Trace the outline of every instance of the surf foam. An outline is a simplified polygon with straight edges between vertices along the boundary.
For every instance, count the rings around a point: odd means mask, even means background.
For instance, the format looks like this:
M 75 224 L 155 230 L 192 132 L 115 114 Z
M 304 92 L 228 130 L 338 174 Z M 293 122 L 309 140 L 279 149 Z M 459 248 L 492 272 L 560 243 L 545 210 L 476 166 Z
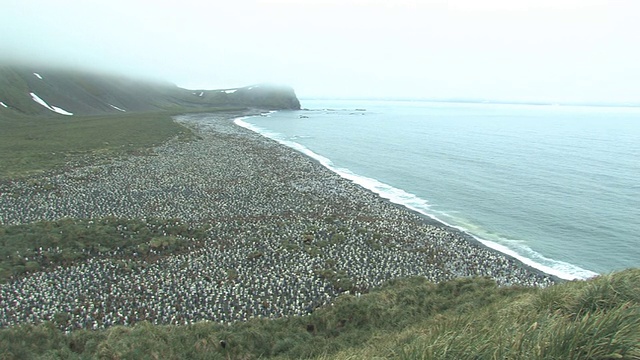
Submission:
M 267 130 L 246 122 L 247 117 L 242 117 L 234 120 L 235 124 L 264 136 L 296 150 L 316 160 L 322 165 L 331 171 L 375 193 L 385 199 L 419 213 L 445 225 L 463 232 L 471 236 L 482 244 L 497 251 L 514 258 L 531 267 L 566 280 L 587 279 L 599 274 L 565 262 L 547 258 L 525 245 L 516 240 L 500 239 L 509 244 L 509 246 L 477 236 L 466 227 L 452 224 L 435 215 L 427 200 L 421 198 L 403 190 L 381 182 L 375 179 L 355 174 L 348 169 L 335 166 L 330 159 L 316 153 L 299 143 L 285 139 L 281 134 Z

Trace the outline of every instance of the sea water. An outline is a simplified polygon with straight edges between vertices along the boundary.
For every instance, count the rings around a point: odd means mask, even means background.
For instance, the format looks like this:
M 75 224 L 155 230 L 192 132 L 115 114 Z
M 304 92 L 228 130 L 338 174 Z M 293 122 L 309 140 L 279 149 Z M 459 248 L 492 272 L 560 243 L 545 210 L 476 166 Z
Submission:
M 468 232 L 486 245 L 515 257 L 532 266 L 566 279 L 583 279 L 621 269 L 640 266 L 640 108 L 620 107 L 558 106 L 410 101 L 302 100 L 305 110 L 274 112 L 235 121 L 240 124 L 311 156 L 333 171 L 377 193 L 383 197 Z

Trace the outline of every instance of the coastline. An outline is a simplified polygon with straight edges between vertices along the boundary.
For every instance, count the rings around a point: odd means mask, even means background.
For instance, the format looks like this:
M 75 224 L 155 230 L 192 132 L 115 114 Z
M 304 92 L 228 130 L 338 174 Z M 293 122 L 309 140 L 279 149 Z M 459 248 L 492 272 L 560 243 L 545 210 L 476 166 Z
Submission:
M 421 218 L 425 224 L 439 227 L 447 231 L 458 235 L 462 237 L 471 244 L 484 249 L 498 255 L 507 257 L 520 267 L 538 275 L 552 279 L 556 283 L 560 283 L 573 280 L 564 279 L 558 276 L 546 272 L 531 265 L 525 263 L 519 259 L 506 253 L 500 251 L 485 244 L 472 234 L 440 220 L 433 216 L 425 214 L 417 210 L 411 209 L 410 207 L 394 202 L 363 186 L 356 184 L 366 191 L 400 209 L 411 213 Z M 258 114 L 250 114 L 232 119 L 235 125 L 253 132 L 267 139 L 278 143 L 283 146 L 304 154 L 314 161 L 321 165 L 326 169 L 338 175 L 341 173 L 332 170 L 329 166 L 301 151 L 262 134 L 251 126 L 240 125 L 237 121 L 256 116 L 261 116 L 265 113 Z M 353 182 L 351 179 L 341 176 L 345 180 Z
M 444 223 L 432 217 L 423 214 L 417 211 L 407 208 L 397 203 L 396 205 L 404 208 L 408 211 L 414 212 L 419 216 L 423 217 L 426 223 L 444 228 L 451 232 L 458 233 L 469 242 L 497 254 L 508 257 L 519 266 L 533 273 L 551 278 L 556 283 L 561 283 L 574 280 L 569 280 L 561 278 L 555 275 L 544 272 L 544 271 L 527 264 L 516 258 L 484 244 L 473 235 L 467 232 L 450 225 Z
M 66 173 L 43 175 L 51 186 L 47 189 L 38 188 L 25 181 L 0 184 L 0 220 L 7 225 L 71 218 L 99 219 L 105 217 L 178 219 L 193 226 L 207 225 L 209 229 L 203 246 L 187 253 L 164 256 L 147 263 L 144 259 L 130 259 L 131 266 L 124 268 L 110 258 L 91 259 L 75 265 L 30 274 L 0 285 L 0 298 L 14 304 L 10 312 L 0 313 L 0 327 L 50 320 L 59 312 L 68 312 L 69 318 L 58 325 L 61 330 L 96 329 L 145 321 L 155 324 L 183 325 L 205 320 L 226 323 L 247 320 L 254 317 L 271 318 L 304 315 L 329 304 L 346 292 L 359 296 L 393 279 L 420 276 L 436 283 L 460 277 L 488 276 L 501 286 L 515 285 L 545 287 L 555 283 L 553 278 L 527 268 L 503 254 L 494 252 L 469 240 L 464 234 L 427 221 L 425 217 L 393 203 L 329 170 L 310 157 L 233 123 L 233 119 L 250 113 L 223 114 L 195 114 L 179 116 L 175 120 L 196 132 L 198 140 L 190 142 L 172 141 L 156 148 L 153 154 L 115 160 L 111 163 L 70 169 Z M 36 313 L 28 313 L 33 304 L 41 304 Z M 93 308 L 85 304 L 104 304 Z

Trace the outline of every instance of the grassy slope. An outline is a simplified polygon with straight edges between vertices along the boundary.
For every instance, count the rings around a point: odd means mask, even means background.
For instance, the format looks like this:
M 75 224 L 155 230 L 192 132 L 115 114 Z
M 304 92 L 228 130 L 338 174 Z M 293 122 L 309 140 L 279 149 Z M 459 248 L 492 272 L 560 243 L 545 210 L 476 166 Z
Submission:
M 121 113 L 114 106 L 125 110 L 129 113 L 136 112 L 180 111 L 186 109 L 198 109 L 226 107 L 252 107 L 268 109 L 299 109 L 300 105 L 292 88 L 267 84 L 243 87 L 229 93 L 219 90 L 190 90 L 181 88 L 169 83 L 146 80 L 138 80 L 115 75 L 90 73 L 75 70 L 18 66 L 8 66 L 0 64 L 0 99 L 7 107 L 0 106 L 0 117 L 16 114 L 54 117 L 58 115 L 33 101 L 29 93 L 33 92 L 50 105 L 59 107 L 76 115 L 100 115 Z M 37 71 L 42 79 L 33 74 Z
M 415 359 L 640 359 L 640 270 L 628 270 L 586 282 L 565 283 L 543 290 L 524 288 L 497 288 L 491 281 L 484 279 L 460 279 L 436 285 L 419 278 L 398 280 L 359 298 L 346 295 L 340 298 L 333 307 L 318 310 L 310 316 L 269 321 L 257 319 L 228 326 L 205 322 L 187 326 L 153 326 L 145 323 L 130 327 L 116 327 L 103 331 L 80 331 L 65 335 L 56 330 L 53 323 L 0 330 L 0 357 L 5 359 L 44 358 L 168 359 L 289 358 L 348 359 L 396 358 Z M 220 340 L 226 341 L 226 348 L 221 347 Z
M 69 162 L 76 162 L 88 156 L 103 157 L 134 153 L 154 145 L 160 144 L 168 139 L 178 135 L 188 137 L 192 135 L 189 130 L 173 122 L 169 114 L 162 113 L 152 114 L 137 114 L 85 117 L 60 117 L 40 118 L 21 116 L 10 118 L 0 118 L 0 178 L 19 176 L 60 167 Z
M 84 158 L 107 157 L 134 153 L 146 148 L 159 144 L 176 135 L 191 136 L 190 131 L 172 121 L 171 116 L 179 113 L 239 110 L 248 107 L 281 108 L 299 108 L 299 103 L 292 89 L 269 86 L 247 87 L 230 94 L 218 90 L 194 91 L 179 88 L 171 84 L 140 81 L 112 75 L 94 74 L 62 69 L 39 69 L 24 67 L 5 66 L 0 63 L 0 100 L 9 107 L 0 106 L 0 179 L 26 175 L 61 167 L 68 163 L 76 163 Z M 74 112 L 74 116 L 58 115 L 31 100 L 30 92 L 34 92 L 50 104 Z M 117 110 L 111 105 L 126 109 L 126 114 Z M 32 71 L 39 71 L 43 78 L 36 77 Z

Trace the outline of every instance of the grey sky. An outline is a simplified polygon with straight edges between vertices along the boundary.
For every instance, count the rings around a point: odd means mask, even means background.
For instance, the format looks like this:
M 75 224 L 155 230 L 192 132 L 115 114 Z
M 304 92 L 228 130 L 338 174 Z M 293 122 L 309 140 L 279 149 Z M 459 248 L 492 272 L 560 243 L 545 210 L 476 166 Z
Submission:
M 242 86 L 260 82 L 276 82 L 293 86 L 301 97 L 326 96 L 460 98 L 478 98 L 515 100 L 640 102 L 640 0 L 461 0 L 457 1 L 379 0 L 224 0 L 203 1 L 93 0 L 0 0 L 0 57 L 102 69 L 147 77 L 155 76 L 188 88 L 218 88 Z

